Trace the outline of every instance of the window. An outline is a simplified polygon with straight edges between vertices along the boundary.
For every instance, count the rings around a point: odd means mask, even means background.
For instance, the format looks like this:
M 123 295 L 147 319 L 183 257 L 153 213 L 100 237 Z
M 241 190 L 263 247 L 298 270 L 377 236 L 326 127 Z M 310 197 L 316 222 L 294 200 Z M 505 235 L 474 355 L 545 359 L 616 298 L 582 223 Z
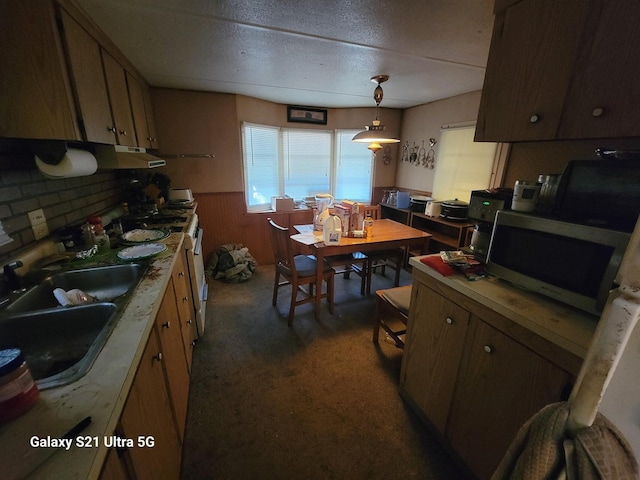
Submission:
M 493 171 L 496 167 L 498 144 L 487 142 L 474 142 L 475 125 L 466 127 L 454 127 L 441 130 L 440 143 L 436 164 L 432 196 L 439 200 L 458 199 L 469 203 L 471 191 L 485 189 L 490 187 Z
M 338 199 L 346 199 L 369 203 L 371 198 L 373 167 L 373 157 L 366 144 L 353 143 L 350 139 L 360 130 L 341 130 L 291 129 L 244 123 L 242 127 L 245 192 L 247 206 L 249 211 L 257 211 L 270 208 L 272 196 L 287 195 L 297 200 L 320 193 L 330 193 Z

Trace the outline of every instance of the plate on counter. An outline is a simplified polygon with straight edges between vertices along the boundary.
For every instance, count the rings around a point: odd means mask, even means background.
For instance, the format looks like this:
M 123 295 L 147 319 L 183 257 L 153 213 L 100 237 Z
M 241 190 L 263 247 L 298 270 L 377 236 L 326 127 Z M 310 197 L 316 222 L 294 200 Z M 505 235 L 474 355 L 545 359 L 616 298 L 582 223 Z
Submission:
M 117 253 L 118 258 L 128 261 L 147 259 L 155 256 L 166 251 L 168 247 L 164 244 L 156 243 L 147 243 L 144 244 L 127 247 Z
M 168 237 L 171 233 L 167 230 L 151 229 L 133 229 L 122 234 L 122 240 L 127 243 L 135 244 L 152 242 L 162 240 Z

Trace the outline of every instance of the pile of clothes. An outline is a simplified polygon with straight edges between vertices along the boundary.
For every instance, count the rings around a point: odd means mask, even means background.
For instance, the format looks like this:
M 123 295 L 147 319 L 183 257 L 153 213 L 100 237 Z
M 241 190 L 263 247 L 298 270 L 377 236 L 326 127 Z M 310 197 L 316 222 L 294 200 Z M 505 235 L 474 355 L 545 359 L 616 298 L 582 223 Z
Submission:
M 226 244 L 216 248 L 211 257 L 207 273 L 210 277 L 227 282 L 242 282 L 248 280 L 257 267 L 257 263 L 255 259 L 249 252 L 248 248 L 240 244 Z

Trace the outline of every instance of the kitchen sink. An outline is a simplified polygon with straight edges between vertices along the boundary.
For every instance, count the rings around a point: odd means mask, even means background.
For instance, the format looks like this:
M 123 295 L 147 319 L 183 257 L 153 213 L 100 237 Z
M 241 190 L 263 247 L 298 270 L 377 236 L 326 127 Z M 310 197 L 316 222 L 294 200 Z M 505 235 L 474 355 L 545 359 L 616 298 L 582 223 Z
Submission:
M 87 373 L 116 325 L 121 312 L 148 268 L 148 264 L 128 264 L 87 268 L 56 273 L 49 276 L 40 283 L 18 296 L 0 311 L 0 349 L 11 348 L 20 348 L 40 389 L 52 388 L 74 382 Z M 94 302 L 83 305 L 62 307 L 53 294 L 54 288 L 61 288 L 66 291 L 77 288 L 94 298 Z
M 86 374 L 116 324 L 118 307 L 113 303 L 104 302 L 68 308 L 61 308 L 37 311 L 0 319 L 0 349 L 11 348 L 20 348 L 40 389 L 44 389 L 71 383 Z
M 135 287 L 144 274 L 148 266 L 143 264 L 133 263 L 127 264 L 87 268 L 56 273 L 47 277 L 40 283 L 23 294 L 12 300 L 10 304 L 0 311 L 0 317 L 51 308 L 58 307 L 59 303 L 53 294 L 53 289 L 60 288 L 66 291 L 78 288 L 99 302 L 109 302 L 118 303 L 118 299 L 124 296 Z

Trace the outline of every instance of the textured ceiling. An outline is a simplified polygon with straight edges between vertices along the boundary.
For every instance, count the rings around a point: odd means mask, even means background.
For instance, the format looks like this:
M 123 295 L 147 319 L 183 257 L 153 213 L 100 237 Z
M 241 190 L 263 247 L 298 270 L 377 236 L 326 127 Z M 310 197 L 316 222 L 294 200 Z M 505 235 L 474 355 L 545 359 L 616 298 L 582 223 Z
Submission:
M 405 108 L 481 89 L 487 58 L 493 21 L 493 0 L 316 0 L 76 0 L 80 4 L 153 86 L 242 94 L 279 103 L 333 108 L 374 106 L 372 76 L 382 74 L 390 75 L 389 81 L 383 84 L 384 96 L 381 107 Z

